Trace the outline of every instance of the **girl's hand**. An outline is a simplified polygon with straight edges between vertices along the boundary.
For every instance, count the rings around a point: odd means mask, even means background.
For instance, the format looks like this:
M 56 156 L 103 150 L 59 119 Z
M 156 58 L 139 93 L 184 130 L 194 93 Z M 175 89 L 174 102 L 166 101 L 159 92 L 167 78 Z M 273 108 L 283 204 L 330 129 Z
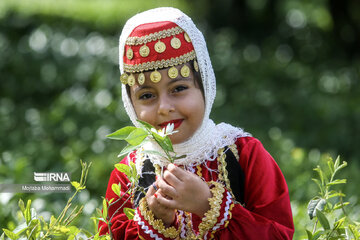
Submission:
M 153 186 L 150 186 L 146 194 L 146 200 L 148 204 L 149 209 L 153 212 L 154 216 L 158 219 L 161 219 L 166 227 L 169 227 L 175 220 L 175 213 L 176 213 L 175 209 L 171 209 L 161 204 L 157 199 L 158 196 L 161 196 L 161 193 L 157 193 Z
M 177 209 L 193 213 L 201 217 L 210 209 L 208 198 L 212 197 L 209 187 L 201 178 L 194 174 L 188 171 L 182 169 L 178 167 L 173 164 L 169 164 L 167 169 L 164 173 L 163 178 L 158 178 L 156 182 L 159 189 L 158 191 L 162 193 L 158 196 L 157 201 L 163 206 L 165 206 L 171 209 Z

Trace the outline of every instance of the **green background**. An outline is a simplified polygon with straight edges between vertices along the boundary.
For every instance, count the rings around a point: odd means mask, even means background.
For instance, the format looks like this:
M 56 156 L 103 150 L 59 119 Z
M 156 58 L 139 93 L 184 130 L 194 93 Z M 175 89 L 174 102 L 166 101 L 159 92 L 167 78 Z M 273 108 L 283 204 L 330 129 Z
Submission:
M 305 234 L 305 228 L 311 225 L 306 212 L 306 204 L 317 192 L 315 185 L 310 179 L 315 176 L 312 170 L 329 156 L 335 157 L 339 155 L 350 164 L 341 174 L 349 180 L 345 190 L 350 203 L 349 210 L 355 218 L 360 215 L 359 201 L 360 139 L 360 90 L 359 83 L 360 61 L 360 2 L 356 0 L 337 1 L 333 0 L 249 0 L 245 1 L 225 0 L 170 1 L 62 0 L 1 0 L 0 6 L 0 183 L 33 183 L 33 172 L 71 172 L 73 181 L 80 177 L 80 159 L 92 163 L 86 190 L 78 196 L 77 201 L 85 205 L 85 210 L 75 225 L 92 230 L 90 218 L 100 203 L 105 192 L 108 178 L 124 143 L 106 139 L 105 135 L 130 123 L 122 105 L 118 65 L 118 39 L 123 25 L 128 18 L 141 11 L 160 6 L 172 6 L 180 9 L 190 16 L 205 35 L 217 79 L 218 92 L 211 116 L 217 122 L 227 122 L 243 128 L 261 140 L 266 148 L 276 159 L 288 182 L 296 230 L 295 239 L 301 239 Z M 17 204 L 19 198 L 32 199 L 38 212 L 45 217 L 59 213 L 70 194 L 8 194 L 0 193 L 0 227 L 14 228 L 19 215 Z

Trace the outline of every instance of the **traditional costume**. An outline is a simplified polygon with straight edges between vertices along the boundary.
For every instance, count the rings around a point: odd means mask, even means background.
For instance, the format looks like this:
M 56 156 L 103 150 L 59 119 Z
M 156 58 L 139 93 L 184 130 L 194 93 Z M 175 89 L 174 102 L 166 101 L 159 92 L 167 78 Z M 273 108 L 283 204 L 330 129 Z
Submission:
M 161 81 L 161 76 L 157 70 L 166 68 L 170 78 L 174 78 L 179 74 L 186 78 L 190 70 L 184 63 L 192 62 L 194 70 L 200 72 L 205 98 L 205 112 L 203 122 L 191 138 L 179 144 L 174 144 L 174 149 L 178 156 L 186 154 L 186 157 L 175 160 L 175 164 L 196 174 L 209 184 L 212 196 L 209 200 L 210 210 L 202 217 L 177 209 L 176 220 L 171 227 L 166 228 L 161 220 L 155 218 L 148 206 L 143 193 L 137 193 L 123 207 L 136 209 L 134 219 L 129 220 L 119 207 L 125 202 L 121 200 L 109 208 L 109 216 L 113 216 L 111 222 L 111 232 L 115 239 L 260 239 L 292 239 L 294 229 L 287 186 L 284 178 L 277 164 L 259 141 L 241 129 L 224 123 L 215 124 L 209 117 L 216 92 L 216 81 L 203 35 L 196 27 L 190 18 L 175 8 L 158 8 L 135 15 L 125 25 L 120 37 L 119 48 L 119 57 L 122 87 L 122 97 L 126 111 L 134 125 L 138 126 L 137 117 L 126 89 L 126 85 L 132 86 L 137 81 L 141 86 L 145 81 L 144 71 L 151 71 L 150 80 L 154 82 Z M 131 153 L 120 162 L 127 164 L 133 161 L 140 176 L 140 185 L 147 189 L 155 180 L 155 173 L 159 175 L 169 162 L 158 155 L 141 152 L 145 150 L 162 151 L 154 142 L 146 143 L 140 150 Z M 126 192 L 130 183 L 126 175 L 115 169 L 111 174 L 106 195 L 107 200 L 120 198 L 112 191 L 112 183 L 121 184 L 121 191 Z M 100 222 L 101 234 L 108 232 L 108 227 L 104 222 Z M 180 72 L 172 66 L 182 65 Z

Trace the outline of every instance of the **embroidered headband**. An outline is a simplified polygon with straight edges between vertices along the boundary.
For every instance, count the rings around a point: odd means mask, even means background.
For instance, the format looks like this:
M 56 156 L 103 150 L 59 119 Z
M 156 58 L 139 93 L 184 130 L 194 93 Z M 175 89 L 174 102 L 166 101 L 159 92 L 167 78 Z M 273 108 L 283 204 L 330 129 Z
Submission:
M 156 83 L 161 80 L 161 74 L 156 70 L 170 67 L 168 70 L 168 76 L 171 78 L 176 78 L 179 74 L 178 69 L 174 67 L 188 62 L 194 59 L 194 68 L 198 73 L 199 69 L 194 48 L 194 47 L 188 34 L 175 23 L 167 21 L 160 22 L 148 23 L 137 26 L 129 35 L 125 42 L 123 60 L 124 73 L 120 76 L 120 80 L 123 84 L 134 85 L 136 81 L 141 85 L 145 82 L 145 78 L 144 71 L 152 71 L 150 75 L 150 80 Z M 181 76 L 188 77 L 190 73 L 190 68 L 186 65 L 181 67 L 180 72 Z M 136 80 L 134 73 L 139 73 Z

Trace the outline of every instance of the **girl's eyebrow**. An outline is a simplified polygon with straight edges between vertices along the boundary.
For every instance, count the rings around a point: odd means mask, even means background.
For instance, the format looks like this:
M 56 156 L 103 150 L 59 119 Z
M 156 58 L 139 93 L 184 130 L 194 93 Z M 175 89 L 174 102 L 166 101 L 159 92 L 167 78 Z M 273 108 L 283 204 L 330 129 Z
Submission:
M 135 94 L 140 91 L 144 89 L 151 89 L 152 87 L 146 85 L 142 85 L 134 89 L 134 92 Z

